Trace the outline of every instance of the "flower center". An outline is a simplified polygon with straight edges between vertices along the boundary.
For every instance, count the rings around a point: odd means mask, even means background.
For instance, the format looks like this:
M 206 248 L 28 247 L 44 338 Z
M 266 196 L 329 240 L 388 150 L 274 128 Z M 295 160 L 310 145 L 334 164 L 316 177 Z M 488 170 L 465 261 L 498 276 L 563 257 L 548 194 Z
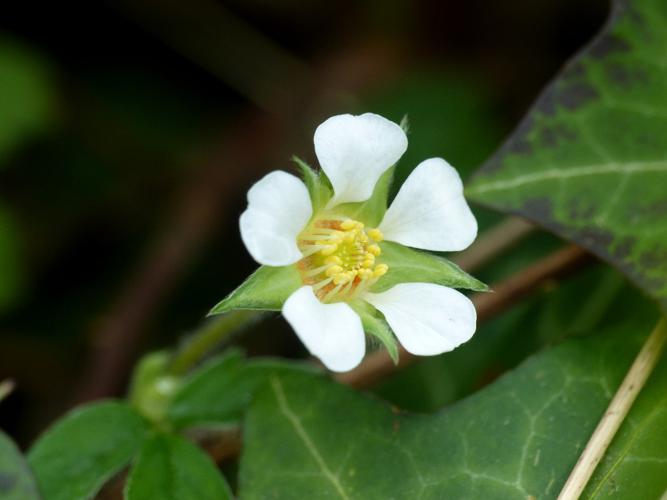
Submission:
M 376 262 L 381 254 L 379 243 L 383 240 L 383 234 L 377 229 L 366 229 L 362 223 L 352 219 L 333 216 L 326 216 L 314 221 L 299 236 L 298 245 L 304 256 L 298 265 L 304 284 L 311 285 L 317 297 L 323 302 L 331 302 L 349 300 L 366 290 L 389 270 L 386 264 Z

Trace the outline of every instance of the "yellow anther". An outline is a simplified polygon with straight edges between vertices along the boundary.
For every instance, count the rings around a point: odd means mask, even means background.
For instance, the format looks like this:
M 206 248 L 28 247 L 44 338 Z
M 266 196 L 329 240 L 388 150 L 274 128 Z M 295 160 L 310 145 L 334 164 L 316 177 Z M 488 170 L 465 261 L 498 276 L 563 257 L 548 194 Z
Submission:
M 332 244 L 326 246 L 320 250 L 321 255 L 326 256 L 332 255 L 337 250 L 338 246 L 337 244 Z
M 371 254 L 375 256 L 377 256 L 381 255 L 381 249 L 378 245 L 372 244 L 374 245 L 370 245 L 367 247 L 367 251 Z
M 347 283 L 353 279 L 354 277 L 351 273 L 347 272 L 341 272 L 333 278 L 333 281 L 335 285 L 343 284 Z
M 327 277 L 333 277 L 338 274 L 342 272 L 343 272 L 343 268 L 341 266 L 337 265 L 333 265 L 327 269 L 325 273 Z
M 373 277 L 373 271 L 370 269 L 360 269 L 358 273 L 359 277 L 363 280 L 365 280 L 369 279 Z
M 388 265 L 384 264 L 379 264 L 374 268 L 373 275 L 376 277 L 380 277 L 387 273 L 388 269 L 389 269 Z
M 366 253 L 363 258 L 362 265 L 365 268 L 372 268 L 375 263 L 375 256 L 370 253 Z
M 384 236 L 382 232 L 378 229 L 374 228 L 369 230 L 368 229 L 367 233 L 374 241 L 379 242 L 383 241 Z
M 343 263 L 342 259 L 339 256 L 335 255 L 330 255 L 323 261 L 327 264 L 341 266 Z
M 304 269 L 300 269 L 304 282 L 313 286 L 322 302 L 353 299 L 367 291 L 368 285 L 373 283 L 387 272 L 390 267 L 385 264 L 377 264 L 378 258 L 383 253 L 379 242 L 383 240 L 382 232 L 376 228 L 366 229 L 364 224 L 353 219 L 334 218 L 317 221 L 299 237 L 299 247 L 307 256 Z

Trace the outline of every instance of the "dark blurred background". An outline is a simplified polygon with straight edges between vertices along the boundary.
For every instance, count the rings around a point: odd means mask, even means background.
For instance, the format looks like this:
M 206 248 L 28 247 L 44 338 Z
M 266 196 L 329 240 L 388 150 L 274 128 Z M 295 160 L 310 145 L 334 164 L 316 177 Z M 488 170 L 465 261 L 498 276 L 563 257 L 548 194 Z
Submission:
M 134 360 L 149 350 L 169 346 L 201 325 L 208 310 L 256 267 L 241 245 L 236 222 L 248 187 L 270 169 L 292 169 L 289 158 L 293 152 L 315 164 L 311 134 L 324 117 L 343 112 L 375 111 L 397 121 L 407 112 L 411 123 L 410 148 L 399 166 L 399 179 L 425 157 L 443 156 L 468 176 L 500 144 L 558 68 L 600 28 L 607 14 L 606 0 L 429 1 L 387 0 L 304 2 L 293 0 L 121 0 L 113 2 L 21 2 L 5 2 L 0 12 L 0 380 L 13 377 L 18 387 L 0 406 L 0 425 L 26 446 L 45 425 L 75 403 L 92 398 L 123 394 Z M 425 410 L 460 396 L 466 389 L 453 386 L 444 369 L 427 362 L 384 389 L 384 396 L 414 410 Z M 252 331 L 243 341 L 249 353 L 299 357 L 304 351 L 277 315 Z M 420 375 L 443 381 L 409 399 L 400 389 L 409 383 L 419 387 Z M 516 360 L 503 358 L 493 346 L 499 371 Z M 476 208 L 483 226 L 498 220 Z M 473 385 L 493 374 L 475 374 Z

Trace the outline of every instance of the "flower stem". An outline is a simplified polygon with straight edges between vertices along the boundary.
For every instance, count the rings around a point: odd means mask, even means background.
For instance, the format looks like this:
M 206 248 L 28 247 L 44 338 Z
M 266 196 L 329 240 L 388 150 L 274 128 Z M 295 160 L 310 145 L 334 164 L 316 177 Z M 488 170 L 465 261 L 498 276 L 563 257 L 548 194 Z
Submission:
M 265 313 L 260 311 L 238 310 L 213 318 L 191 336 L 185 342 L 175 353 L 168 370 L 170 375 L 183 375 L 223 341 L 240 330 L 258 321 Z
M 667 323 L 666 319 L 661 320 L 647 339 L 603 416 L 571 473 L 557 500 L 575 500 L 579 498 L 598 464 L 603 456 L 641 389 L 644 385 L 661 356 L 667 340 Z

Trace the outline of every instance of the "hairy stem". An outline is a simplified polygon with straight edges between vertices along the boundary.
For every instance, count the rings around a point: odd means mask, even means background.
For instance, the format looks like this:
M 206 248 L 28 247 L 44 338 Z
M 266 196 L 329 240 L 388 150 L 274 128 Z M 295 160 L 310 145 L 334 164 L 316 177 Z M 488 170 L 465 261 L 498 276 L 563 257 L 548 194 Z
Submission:
M 206 355 L 219 346 L 223 340 L 227 340 L 230 336 L 255 323 L 266 314 L 260 311 L 239 310 L 215 317 L 208 322 L 200 329 L 187 339 L 174 355 L 169 368 L 169 374 L 174 375 L 182 375 L 202 360 Z
M 635 400 L 661 356 L 667 341 L 667 321 L 663 318 L 646 340 L 642 348 L 637 356 L 577 462 L 559 496 L 558 500 L 575 500 L 579 498 Z

